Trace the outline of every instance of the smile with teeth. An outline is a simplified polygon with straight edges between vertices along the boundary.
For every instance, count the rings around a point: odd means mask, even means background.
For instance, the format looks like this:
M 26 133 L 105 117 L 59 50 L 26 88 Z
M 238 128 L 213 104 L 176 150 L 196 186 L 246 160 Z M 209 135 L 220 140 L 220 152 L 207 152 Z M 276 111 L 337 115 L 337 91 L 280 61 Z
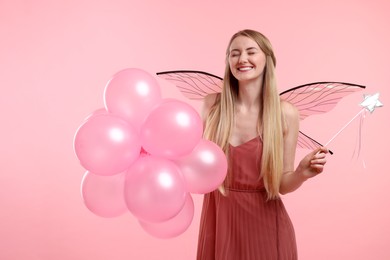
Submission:
M 240 67 L 236 70 L 241 71 L 248 71 L 254 68 L 252 66 L 248 66 L 246 67 Z

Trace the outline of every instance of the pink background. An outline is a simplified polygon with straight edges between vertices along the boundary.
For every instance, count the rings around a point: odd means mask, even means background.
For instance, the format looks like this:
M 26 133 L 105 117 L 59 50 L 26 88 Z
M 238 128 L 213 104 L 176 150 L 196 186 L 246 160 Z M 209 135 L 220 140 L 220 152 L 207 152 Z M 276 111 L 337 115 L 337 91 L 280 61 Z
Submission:
M 103 106 L 103 90 L 108 79 L 118 70 L 129 67 L 138 67 L 153 73 L 164 70 L 195 69 L 223 75 L 225 47 L 231 35 L 239 29 L 252 28 L 265 33 L 273 43 L 278 60 L 277 72 L 280 91 L 308 82 L 329 80 L 359 83 L 367 86 L 366 94 L 381 92 L 380 100 L 386 105 L 366 117 L 363 125 L 362 148 L 359 158 L 352 157 L 356 144 L 358 129 L 357 121 L 351 124 L 330 146 L 336 154 L 330 157 L 325 173 L 307 183 L 295 193 L 283 196 L 296 230 L 300 259 L 390 259 L 389 158 L 389 94 L 390 26 L 389 5 L 387 0 L 265 1 L 221 1 L 97 0 L 44 1 L 0 0 L 0 103 L 1 119 L 0 144 L 0 259 L 194 259 L 201 206 L 201 196 L 195 196 L 195 218 L 188 231 L 174 239 L 162 240 L 151 237 L 142 230 L 133 216 L 128 214 L 112 219 L 101 218 L 93 214 L 84 206 L 80 194 L 80 183 L 84 172 L 73 152 L 73 134 L 88 114 Z M 358 105 L 362 100 L 363 91 L 347 97 L 330 113 L 311 117 L 302 122 L 301 127 L 304 132 L 324 143 L 360 110 Z M 170 84 L 160 81 L 164 96 L 184 99 Z M 298 158 L 309 151 L 299 149 Z

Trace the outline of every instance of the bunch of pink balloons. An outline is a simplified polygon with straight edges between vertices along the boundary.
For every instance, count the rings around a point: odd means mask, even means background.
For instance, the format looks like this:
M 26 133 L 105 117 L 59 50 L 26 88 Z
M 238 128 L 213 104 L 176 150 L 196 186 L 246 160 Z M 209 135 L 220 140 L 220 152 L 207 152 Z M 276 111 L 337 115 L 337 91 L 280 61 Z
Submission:
M 182 234 L 191 224 L 194 213 L 194 205 L 191 193 L 204 194 L 215 190 L 225 179 L 227 171 L 227 161 L 224 153 L 216 144 L 202 138 L 203 127 L 201 118 L 194 108 L 179 100 L 162 98 L 160 88 L 156 79 L 144 70 L 133 68 L 118 71 L 107 83 L 104 93 L 104 109 L 98 109 L 85 119 L 76 132 L 74 139 L 74 150 L 82 166 L 87 170 L 82 180 L 81 190 L 85 206 L 96 215 L 109 218 L 119 216 L 129 211 L 138 219 L 141 226 L 148 233 L 159 238 L 170 238 Z

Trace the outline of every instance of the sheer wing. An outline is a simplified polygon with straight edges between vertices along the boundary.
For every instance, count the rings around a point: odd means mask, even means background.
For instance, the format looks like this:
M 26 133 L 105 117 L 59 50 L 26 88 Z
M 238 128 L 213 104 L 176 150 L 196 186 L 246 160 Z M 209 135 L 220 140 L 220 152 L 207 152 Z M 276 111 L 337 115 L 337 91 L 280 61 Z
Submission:
M 316 82 L 295 87 L 285 91 L 280 94 L 281 98 L 295 105 L 300 113 L 300 119 L 303 120 L 308 116 L 316 114 L 325 113 L 333 109 L 341 99 L 350 94 L 361 90 L 365 88 L 365 86 L 350 83 L 338 82 Z
M 323 145 L 312 138 L 305 134 L 301 131 L 299 131 L 298 139 L 297 142 L 297 146 L 300 148 L 306 149 L 313 150 L 319 147 L 319 146 L 323 146 Z M 329 150 L 329 154 L 333 154 L 333 151 Z
M 209 94 L 214 93 L 221 92 L 222 86 L 222 78 L 212 74 L 205 72 L 201 71 L 181 70 L 175 71 L 168 71 L 160 72 L 156 73 L 159 77 L 171 82 L 176 86 L 185 97 L 192 99 L 198 100 L 202 99 Z
M 350 83 L 338 82 L 316 82 L 295 87 L 285 91 L 280 94 L 281 98 L 295 105 L 300 113 L 300 119 L 302 120 L 311 115 L 325 113 L 333 109 L 342 98 L 354 92 L 362 90 L 365 86 Z M 188 98 L 198 100 L 202 99 L 208 94 L 221 92 L 222 86 L 222 78 L 212 74 L 203 71 L 181 70 L 175 71 L 167 71 L 155 73 L 160 77 L 171 82 Z M 320 143 L 306 135 L 300 131 L 297 145 L 301 148 L 314 149 L 321 145 Z
M 295 87 L 285 91 L 280 94 L 281 98 L 295 105 L 299 111 L 300 115 L 300 121 L 311 115 L 325 113 L 333 109 L 342 98 L 354 92 L 359 91 L 365 88 L 365 86 L 350 83 L 338 82 L 316 82 Z M 314 149 L 322 144 L 306 135 L 301 130 L 298 139 L 297 147 L 303 148 Z

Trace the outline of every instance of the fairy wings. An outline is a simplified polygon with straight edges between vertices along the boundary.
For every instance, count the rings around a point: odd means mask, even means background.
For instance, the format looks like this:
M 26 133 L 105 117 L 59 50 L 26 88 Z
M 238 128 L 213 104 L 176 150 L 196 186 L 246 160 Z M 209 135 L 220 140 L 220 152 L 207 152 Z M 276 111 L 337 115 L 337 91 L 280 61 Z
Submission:
M 350 83 L 340 82 L 314 82 L 294 87 L 280 93 L 281 99 L 289 102 L 296 106 L 300 115 L 300 121 L 311 115 L 325 113 L 333 109 L 342 98 L 354 92 L 362 90 L 365 86 Z M 161 78 L 171 82 L 176 86 L 185 97 L 195 100 L 200 100 L 209 94 L 221 92 L 223 83 L 223 79 L 215 75 L 203 71 L 183 70 L 167 71 L 155 73 Z M 314 149 L 321 145 L 320 143 L 300 131 L 297 144 L 299 148 Z

